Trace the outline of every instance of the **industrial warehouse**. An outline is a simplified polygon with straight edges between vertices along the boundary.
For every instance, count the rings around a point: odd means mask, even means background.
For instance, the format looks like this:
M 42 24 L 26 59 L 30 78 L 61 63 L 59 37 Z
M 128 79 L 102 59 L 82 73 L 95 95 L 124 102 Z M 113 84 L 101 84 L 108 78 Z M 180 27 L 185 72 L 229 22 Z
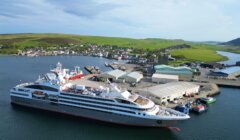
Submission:
M 234 79 L 238 76 L 240 75 L 240 67 L 238 66 L 234 66 L 232 67 L 228 67 L 224 69 L 212 71 L 210 72 L 209 77 L 223 78 L 230 79 Z
M 143 77 L 143 75 L 138 72 L 131 72 L 127 74 L 124 76 L 126 82 L 131 83 L 135 83 L 140 82 L 140 81 Z
M 112 82 L 118 82 L 122 83 L 126 82 L 131 83 L 135 83 L 140 82 L 140 81 L 143 77 L 143 75 L 141 73 L 137 72 L 133 71 L 135 72 L 132 72 L 128 73 L 118 69 L 116 69 L 114 70 L 105 72 L 105 73 L 98 75 L 99 78 L 102 78 L 107 79 Z
M 200 88 L 200 86 L 189 82 L 169 82 L 171 83 L 162 84 L 154 86 L 141 89 L 138 91 L 139 93 L 147 96 L 153 100 L 155 102 L 159 104 L 163 104 L 169 101 L 173 101 L 176 99 L 182 98 L 185 95 L 195 94 L 199 92 Z
M 161 74 L 156 73 L 152 75 L 152 82 L 156 83 L 160 84 L 158 83 L 163 83 L 174 82 L 179 81 L 179 76 L 177 75 L 175 75 Z
M 179 78 L 179 80 L 184 80 L 188 81 L 192 79 L 193 75 L 193 70 L 191 68 L 187 67 L 174 67 L 166 65 L 157 65 L 155 66 L 154 67 L 155 73 L 162 74 L 173 75 L 177 75 Z

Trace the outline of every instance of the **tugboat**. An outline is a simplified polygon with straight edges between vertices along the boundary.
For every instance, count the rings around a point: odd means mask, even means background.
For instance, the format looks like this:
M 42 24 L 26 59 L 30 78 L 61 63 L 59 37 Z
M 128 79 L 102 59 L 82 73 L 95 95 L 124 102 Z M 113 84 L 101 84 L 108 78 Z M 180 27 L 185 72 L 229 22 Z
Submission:
M 210 97 L 204 97 L 206 98 L 202 98 L 198 99 L 201 100 L 199 101 L 205 104 L 211 104 L 215 102 L 216 102 L 216 98 Z

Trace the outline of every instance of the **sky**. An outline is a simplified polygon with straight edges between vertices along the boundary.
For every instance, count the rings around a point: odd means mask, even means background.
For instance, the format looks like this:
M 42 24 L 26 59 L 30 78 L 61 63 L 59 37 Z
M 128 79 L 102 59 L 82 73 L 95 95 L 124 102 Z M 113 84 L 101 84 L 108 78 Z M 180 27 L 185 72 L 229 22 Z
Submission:
M 192 41 L 228 41 L 240 37 L 240 0 L 0 0 L 0 34 L 17 33 L 61 33 L 87 35 L 108 36 L 121 37 L 144 38 L 182 39 Z

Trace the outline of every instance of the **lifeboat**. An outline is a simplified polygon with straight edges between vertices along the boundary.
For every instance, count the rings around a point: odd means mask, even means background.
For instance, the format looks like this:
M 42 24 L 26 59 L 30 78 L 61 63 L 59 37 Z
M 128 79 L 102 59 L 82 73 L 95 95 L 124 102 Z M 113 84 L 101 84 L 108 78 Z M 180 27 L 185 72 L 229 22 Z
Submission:
M 40 98 L 44 98 L 45 97 L 45 93 L 44 93 L 40 91 L 36 91 L 32 92 L 32 95 L 35 97 Z

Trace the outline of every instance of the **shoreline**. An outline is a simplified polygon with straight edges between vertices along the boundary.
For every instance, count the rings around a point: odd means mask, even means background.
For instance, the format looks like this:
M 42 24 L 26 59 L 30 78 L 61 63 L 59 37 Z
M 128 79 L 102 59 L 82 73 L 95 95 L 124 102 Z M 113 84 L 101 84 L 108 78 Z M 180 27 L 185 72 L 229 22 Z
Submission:
M 0 56 L 12 56 L 27 57 L 31 58 L 34 57 L 43 57 L 48 56 L 46 57 L 53 56 L 86 56 L 97 57 L 99 56 L 84 55 L 80 54 L 76 54 L 60 55 L 42 55 L 30 56 L 24 55 L 8 54 L 1 54 L 0 52 Z M 216 50 L 216 54 L 222 56 L 222 59 L 220 60 L 216 60 L 211 62 L 219 62 L 226 61 L 230 60 L 228 57 L 218 53 L 220 51 L 220 52 L 224 52 L 233 53 L 237 55 L 238 54 L 240 54 L 240 53 L 234 52 L 229 51 Z M 115 59 L 105 57 L 102 58 L 104 58 L 112 60 L 117 60 Z M 190 60 L 186 60 L 186 62 L 193 62 Z

